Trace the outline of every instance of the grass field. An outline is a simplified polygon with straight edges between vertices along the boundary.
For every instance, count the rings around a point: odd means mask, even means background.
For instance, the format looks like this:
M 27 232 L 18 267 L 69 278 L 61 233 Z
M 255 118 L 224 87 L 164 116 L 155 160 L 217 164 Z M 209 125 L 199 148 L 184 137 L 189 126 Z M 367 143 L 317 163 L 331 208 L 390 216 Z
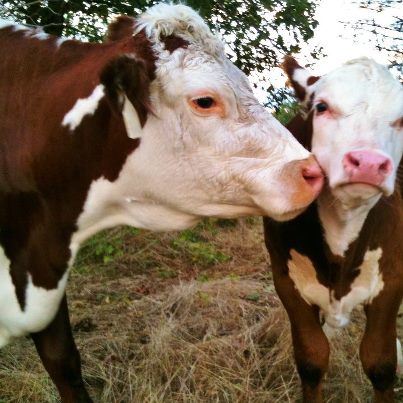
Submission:
M 260 219 L 245 219 L 240 221 L 208 220 L 194 229 L 179 233 L 157 234 L 126 228 L 120 228 L 104 232 L 89 240 L 81 249 L 69 281 L 68 296 L 75 338 L 82 356 L 84 376 L 90 393 L 96 402 L 190 402 L 284 403 L 301 401 L 298 377 L 293 362 L 288 321 L 274 290 L 270 276 L 268 258 L 264 248 Z M 31 339 L 20 339 L 0 351 L 0 402 L 58 402 L 57 394 L 37 356 Z M 332 341 L 332 356 L 325 389 L 326 403 L 371 402 L 371 389 L 361 369 L 358 357 L 358 346 L 363 327 L 363 314 L 359 311 L 353 316 L 352 324 Z M 403 384 L 400 380 L 396 385 L 397 401 L 403 402 Z

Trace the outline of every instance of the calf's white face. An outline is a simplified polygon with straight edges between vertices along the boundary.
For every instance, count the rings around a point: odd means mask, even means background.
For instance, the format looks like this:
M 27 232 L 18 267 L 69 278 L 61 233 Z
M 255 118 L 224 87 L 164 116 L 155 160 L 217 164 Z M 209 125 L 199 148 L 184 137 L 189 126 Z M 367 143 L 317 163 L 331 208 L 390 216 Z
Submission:
M 308 73 L 299 71 L 299 81 L 306 86 L 307 98 L 311 100 L 314 111 L 313 122 L 312 151 L 318 160 L 328 179 L 329 186 L 336 197 L 347 204 L 368 200 L 381 195 L 389 195 L 393 193 L 397 169 L 403 153 L 403 90 L 401 84 L 393 78 L 386 68 L 369 59 L 363 58 L 349 62 L 321 78 L 311 85 L 307 85 Z

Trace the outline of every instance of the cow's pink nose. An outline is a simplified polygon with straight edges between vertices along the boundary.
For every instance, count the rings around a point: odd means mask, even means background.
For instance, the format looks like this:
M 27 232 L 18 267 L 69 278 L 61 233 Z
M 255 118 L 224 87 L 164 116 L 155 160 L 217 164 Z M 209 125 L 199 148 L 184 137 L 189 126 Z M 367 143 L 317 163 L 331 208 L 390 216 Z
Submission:
M 377 186 L 381 185 L 386 178 L 392 173 L 392 161 L 384 155 L 376 151 L 368 150 L 359 150 L 346 153 L 343 159 L 343 166 L 351 183 L 364 183 Z
M 306 183 L 313 189 L 314 193 L 318 195 L 322 189 L 324 182 L 324 178 L 323 173 L 320 167 L 316 161 L 308 160 L 310 162 L 306 165 L 302 167 L 302 175 Z

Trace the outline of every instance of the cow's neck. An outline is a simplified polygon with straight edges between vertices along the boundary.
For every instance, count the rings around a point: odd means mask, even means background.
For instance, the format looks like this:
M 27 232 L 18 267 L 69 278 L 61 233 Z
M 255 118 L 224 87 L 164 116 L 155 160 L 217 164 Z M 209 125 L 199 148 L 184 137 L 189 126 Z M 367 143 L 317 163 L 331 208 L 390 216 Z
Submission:
M 318 211 L 321 223 L 323 227 L 326 241 L 330 249 L 334 255 L 344 256 L 350 244 L 357 239 L 367 217 L 369 212 L 378 201 L 380 197 L 375 197 L 364 204 L 360 204 L 356 206 L 346 205 L 333 195 L 329 189 L 325 189 L 318 199 Z

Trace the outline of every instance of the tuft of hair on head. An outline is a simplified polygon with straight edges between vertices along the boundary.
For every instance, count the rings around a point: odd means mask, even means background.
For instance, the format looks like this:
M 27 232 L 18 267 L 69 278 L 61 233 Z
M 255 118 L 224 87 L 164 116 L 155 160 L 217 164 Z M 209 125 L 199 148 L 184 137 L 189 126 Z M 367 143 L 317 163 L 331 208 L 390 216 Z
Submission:
M 183 4 L 173 4 L 161 3 L 151 7 L 142 14 L 138 19 L 136 23 L 135 34 L 143 30 L 149 39 L 156 44 L 164 42 L 164 38 L 175 36 L 179 37 L 183 40 L 190 44 L 195 43 L 201 43 L 206 49 L 212 53 L 223 51 L 225 46 L 214 36 L 205 22 L 195 10 Z

